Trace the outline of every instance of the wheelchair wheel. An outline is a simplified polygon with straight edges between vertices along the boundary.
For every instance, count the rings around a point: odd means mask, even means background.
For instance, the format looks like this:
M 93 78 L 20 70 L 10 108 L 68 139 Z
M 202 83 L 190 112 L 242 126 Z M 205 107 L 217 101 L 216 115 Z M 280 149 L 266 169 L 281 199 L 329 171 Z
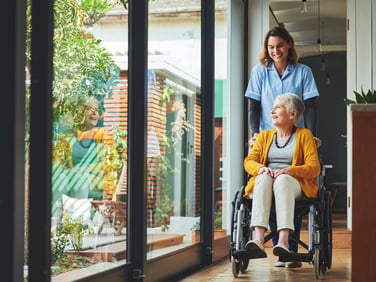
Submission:
M 238 277 L 240 272 L 244 274 L 245 273 L 246 273 L 249 263 L 249 259 L 245 258 L 241 258 L 237 259 L 233 259 L 232 262 L 232 271 L 234 278 L 236 278 Z
M 241 273 L 244 273 L 242 274 L 246 273 L 249 263 L 249 259 L 245 258 L 243 259 L 241 259 L 240 262 L 240 269 Z
M 240 192 L 238 190 L 232 203 L 233 207 L 231 221 L 231 240 L 230 251 L 232 267 L 232 271 L 234 278 L 238 277 L 239 273 L 246 273 L 249 263 L 249 258 L 246 253 L 244 247 L 247 241 L 251 238 L 252 234 L 249 227 L 249 220 L 250 220 L 248 203 L 243 199 Z
M 238 208 L 239 203 L 238 199 L 239 195 L 239 190 L 235 195 L 234 199 L 232 203 L 232 209 L 231 226 L 231 242 L 235 242 L 234 234 L 235 226 L 235 225 L 237 221 L 236 211 Z
M 331 269 L 332 263 L 332 252 L 333 244 L 332 239 L 333 241 L 332 232 L 332 215 L 331 198 L 331 194 L 332 193 L 328 192 L 328 200 L 327 219 L 327 242 L 326 265 L 328 269 Z
M 233 259 L 232 262 L 232 272 L 234 277 L 237 278 L 239 276 L 240 268 L 240 260 L 238 259 Z
M 321 273 L 325 274 L 327 269 L 331 269 L 332 259 L 332 228 L 331 205 L 331 197 L 330 192 L 324 191 L 322 196 L 321 203 L 322 207 L 321 226 L 321 238 L 320 247 L 321 251 L 320 258 Z
M 319 280 L 320 276 L 320 263 L 321 265 L 320 258 L 320 248 L 319 246 L 315 246 L 314 249 L 313 260 L 314 278 L 317 280 Z

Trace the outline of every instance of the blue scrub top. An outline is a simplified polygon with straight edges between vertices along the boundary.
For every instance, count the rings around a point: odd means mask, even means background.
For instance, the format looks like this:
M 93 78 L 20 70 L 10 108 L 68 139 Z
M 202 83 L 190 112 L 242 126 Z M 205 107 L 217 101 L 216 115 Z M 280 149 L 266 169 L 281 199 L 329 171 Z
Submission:
M 298 95 L 303 101 L 311 98 L 318 97 L 319 95 L 317 88 L 311 69 L 306 65 L 298 63 L 295 65 L 289 64 L 286 69 L 282 77 L 280 77 L 273 62 L 269 66 L 265 67 L 261 65 L 256 65 L 252 70 L 251 75 L 245 95 L 246 98 L 251 98 L 261 102 L 260 131 L 266 129 L 270 129 L 274 128 L 270 114 L 276 96 L 289 92 Z M 303 118 L 299 121 L 299 127 L 304 127 L 304 121 Z

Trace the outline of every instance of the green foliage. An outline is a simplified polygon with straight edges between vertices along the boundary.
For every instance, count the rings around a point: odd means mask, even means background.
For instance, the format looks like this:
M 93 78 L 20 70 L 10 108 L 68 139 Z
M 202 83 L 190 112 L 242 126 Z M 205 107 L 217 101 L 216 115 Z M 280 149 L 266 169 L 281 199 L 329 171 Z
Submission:
M 366 94 L 363 89 L 364 88 L 362 88 L 360 93 L 356 91 L 352 91 L 355 95 L 355 100 L 353 100 L 346 98 L 344 100 L 346 104 L 346 105 L 357 104 L 365 104 L 376 103 L 376 90 L 368 90 L 368 92 Z
M 160 101 L 162 106 L 164 106 L 169 102 L 171 101 L 171 96 L 175 91 L 175 89 L 170 87 L 165 87 L 162 92 L 161 100 Z
M 73 219 L 65 215 L 63 218 L 63 224 L 61 232 L 63 234 L 68 235 L 69 239 L 69 241 L 71 244 L 75 252 L 78 253 L 82 248 L 82 241 L 83 235 L 88 234 L 90 230 L 89 229 L 88 225 L 83 223 L 82 218 L 79 218 Z
M 215 213 L 214 218 L 214 229 L 222 229 L 222 209 L 218 209 Z
M 85 11 L 87 16 L 85 19 L 85 24 L 89 25 L 93 25 L 95 23 L 104 16 L 108 12 L 117 4 L 117 1 L 110 4 L 108 0 L 81 0 L 81 8 Z
M 113 126 L 112 132 L 114 133 L 114 137 L 117 151 L 120 153 L 127 150 L 127 134 L 128 134 L 127 130 L 119 126 Z
M 111 95 L 112 88 L 117 84 L 120 70 L 106 50 L 100 46 L 100 40 L 96 39 L 84 29 L 85 11 L 77 4 L 76 0 L 56 0 L 54 8 L 55 12 L 54 63 L 53 67 L 54 71 L 53 97 L 54 105 L 54 120 L 58 121 L 60 117 L 73 112 L 80 96 L 86 95 L 96 97 L 101 104 L 106 95 Z M 95 3 L 95 0 L 86 0 L 81 3 L 92 8 L 96 6 L 88 3 Z
M 214 213 L 214 219 L 213 228 L 216 229 L 222 229 L 222 211 L 223 210 L 219 209 Z M 200 220 L 198 220 L 191 228 L 191 230 L 198 231 L 200 231 Z
M 65 248 L 66 247 L 68 243 L 68 239 L 66 234 L 64 233 L 62 228 L 60 227 L 57 231 L 56 235 L 51 238 L 51 262 L 53 266 L 57 261 L 59 259 L 62 257 L 63 257 Z
M 54 46 L 53 69 L 54 74 L 53 91 L 54 121 L 59 121 L 61 117 L 73 111 L 80 96 L 95 96 L 99 102 L 103 101 L 106 95 L 111 95 L 112 88 L 117 84 L 120 70 L 106 50 L 100 46 L 100 40 L 95 39 L 92 34 L 88 33 L 84 27 L 85 18 L 87 18 L 88 13 L 104 16 L 104 12 L 110 4 L 105 4 L 106 0 L 87 0 L 81 1 L 82 6 L 75 0 L 56 0 L 54 3 L 54 35 L 53 40 Z M 29 73 L 31 73 L 30 64 L 31 60 L 30 39 L 30 35 L 32 30 L 31 21 L 31 0 L 27 1 L 27 46 L 26 55 L 27 59 L 26 66 Z
M 162 231 L 167 231 L 169 228 L 169 216 L 172 210 L 170 192 L 171 194 L 171 186 L 168 182 L 167 178 L 174 173 L 174 169 L 171 165 L 169 158 L 165 155 L 159 156 L 157 176 L 157 182 L 160 183 L 160 195 L 161 196 L 157 197 L 155 214 L 154 216 L 156 224 L 161 226 Z
M 157 182 L 160 186 L 160 195 L 157 199 L 155 215 L 155 223 L 162 226 L 162 231 L 168 230 L 169 217 L 172 210 L 171 189 L 171 185 L 169 182 L 169 177 L 174 174 L 175 170 L 171 164 L 171 159 L 176 154 L 175 149 L 184 136 L 189 130 L 194 128 L 189 122 L 186 117 L 186 111 L 184 103 L 176 92 L 176 89 L 172 87 L 167 87 L 163 89 L 160 104 L 161 107 L 166 107 L 169 102 L 174 103 L 175 120 L 170 125 L 172 130 L 167 130 L 167 134 L 162 137 L 162 147 L 164 148 L 165 154 L 160 155 L 158 158 Z M 187 158 L 181 158 L 182 161 L 188 162 Z
M 123 5 L 126 10 L 128 10 L 128 0 L 120 0 L 120 1 Z
M 198 231 L 200 231 L 200 220 L 198 220 L 191 228 L 191 230 Z
M 89 258 L 78 255 L 74 255 L 70 254 L 69 255 L 65 255 L 61 257 L 57 260 L 56 264 L 51 267 L 51 272 L 52 276 L 56 276 L 62 273 L 68 272 L 73 270 L 85 268 L 96 263 L 92 258 Z

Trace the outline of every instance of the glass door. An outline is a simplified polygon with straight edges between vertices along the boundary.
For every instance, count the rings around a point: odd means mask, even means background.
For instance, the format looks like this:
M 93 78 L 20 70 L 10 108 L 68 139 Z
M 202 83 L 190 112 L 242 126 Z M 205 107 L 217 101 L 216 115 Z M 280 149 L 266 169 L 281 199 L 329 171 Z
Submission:
M 52 281 L 69 281 L 93 275 L 105 269 L 110 269 L 126 263 L 127 215 L 127 134 L 128 106 L 127 35 L 122 31 L 127 30 L 127 9 L 121 4 L 111 3 L 102 7 L 87 7 L 86 2 L 56 0 L 54 6 L 55 14 L 53 72 L 54 72 L 53 103 L 52 174 L 51 229 L 51 271 Z M 112 20 L 115 14 L 116 20 Z
M 147 228 L 148 260 L 187 246 L 196 243 L 195 233 L 199 232 L 198 228 L 200 220 L 200 125 L 201 108 L 200 103 L 200 68 L 201 30 L 200 1 L 169 1 L 168 7 L 164 1 L 150 1 L 149 6 L 149 41 L 148 70 L 149 76 L 148 82 L 147 149 L 148 168 L 147 177 L 147 193 L 148 197 L 147 212 L 148 224 Z M 183 5 L 186 9 L 180 10 Z

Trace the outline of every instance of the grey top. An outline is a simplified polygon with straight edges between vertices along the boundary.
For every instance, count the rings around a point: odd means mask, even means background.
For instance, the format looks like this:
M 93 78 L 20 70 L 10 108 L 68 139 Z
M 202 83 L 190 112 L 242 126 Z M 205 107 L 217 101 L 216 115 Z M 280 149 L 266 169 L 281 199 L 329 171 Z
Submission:
M 296 133 L 293 133 L 293 135 L 287 145 L 283 148 L 277 148 L 275 141 L 276 136 L 274 136 L 273 141 L 268 153 L 268 165 L 266 165 L 274 170 L 283 168 L 287 167 L 291 165 L 296 141 Z M 278 146 L 282 146 L 287 142 L 288 138 L 278 138 Z

